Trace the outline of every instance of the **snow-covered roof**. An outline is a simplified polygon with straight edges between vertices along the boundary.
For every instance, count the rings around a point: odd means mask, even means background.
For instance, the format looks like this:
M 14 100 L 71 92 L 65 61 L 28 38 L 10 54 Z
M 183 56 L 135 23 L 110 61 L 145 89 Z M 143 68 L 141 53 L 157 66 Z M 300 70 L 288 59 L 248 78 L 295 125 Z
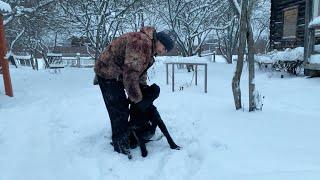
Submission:
M 47 56 L 60 57 L 63 55 L 60 53 L 47 53 Z
M 16 55 L 15 57 L 16 59 L 27 60 L 31 59 L 31 55 Z
M 320 26 L 320 16 L 315 18 L 309 23 L 309 28 L 311 28 L 315 27 Z
M 9 4 L 4 2 L 0 0 L 0 12 L 11 12 L 11 8 Z

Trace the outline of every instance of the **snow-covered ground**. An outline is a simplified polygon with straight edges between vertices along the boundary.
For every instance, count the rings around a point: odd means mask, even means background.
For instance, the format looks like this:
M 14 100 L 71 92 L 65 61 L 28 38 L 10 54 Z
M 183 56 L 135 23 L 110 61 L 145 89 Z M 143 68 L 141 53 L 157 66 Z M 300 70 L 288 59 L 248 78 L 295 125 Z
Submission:
M 109 143 L 111 132 L 108 116 L 98 86 L 92 86 L 93 69 L 64 68 L 59 74 L 52 74 L 45 70 L 36 71 L 26 68 L 10 68 L 15 98 L 4 97 L 2 77 L 0 83 L 0 180 L 97 180 L 114 179 L 161 180 L 172 179 L 176 180 L 195 179 L 238 180 L 320 180 L 320 146 L 319 142 L 320 112 L 319 100 L 320 92 L 320 79 L 291 76 L 281 78 L 277 73 L 257 72 L 255 82 L 260 93 L 265 97 L 263 111 L 251 113 L 247 112 L 247 69 L 245 65 L 242 82 L 244 111 L 234 111 L 231 81 L 235 66 L 222 63 L 208 63 L 208 94 L 203 93 L 203 69 L 200 69 L 198 86 L 194 86 L 193 74 L 179 69 L 175 77 L 177 83 L 176 90 L 184 84 L 184 91 L 171 92 L 171 86 L 166 84 L 165 67 L 162 62 L 165 58 L 158 58 L 158 63 L 149 71 L 150 83 L 156 82 L 161 88 L 161 95 L 155 103 L 175 140 L 183 149 L 179 151 L 171 150 L 164 139 L 146 144 L 150 155 L 146 158 L 141 158 L 139 148 L 133 150 L 133 160 L 128 160 L 125 156 L 115 153 Z

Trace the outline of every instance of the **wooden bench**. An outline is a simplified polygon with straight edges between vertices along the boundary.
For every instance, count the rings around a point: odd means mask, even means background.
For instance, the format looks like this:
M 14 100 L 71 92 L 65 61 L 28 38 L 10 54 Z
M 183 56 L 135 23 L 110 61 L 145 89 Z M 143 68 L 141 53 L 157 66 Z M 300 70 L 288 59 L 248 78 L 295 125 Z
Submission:
M 52 73 L 60 73 L 62 68 L 64 68 L 64 66 L 60 65 L 51 65 L 50 64 L 49 69 L 52 70 Z

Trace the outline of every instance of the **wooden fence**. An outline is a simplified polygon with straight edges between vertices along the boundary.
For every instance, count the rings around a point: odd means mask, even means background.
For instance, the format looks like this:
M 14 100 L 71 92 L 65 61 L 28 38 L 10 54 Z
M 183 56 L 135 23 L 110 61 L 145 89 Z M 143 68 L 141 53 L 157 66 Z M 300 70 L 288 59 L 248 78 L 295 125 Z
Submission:
M 65 54 L 67 55 L 61 54 L 48 54 L 47 59 L 48 62 L 50 66 L 72 67 L 84 68 L 93 67 L 95 62 L 95 61 L 92 57 L 82 56 L 79 54 L 73 55 L 75 56 L 70 56 L 70 54 Z M 24 55 L 22 56 L 18 55 L 20 56 L 15 56 L 15 60 L 18 65 L 22 66 L 26 66 L 31 67 L 33 62 L 35 63 L 36 62 L 42 61 L 43 65 L 44 63 L 44 62 L 43 58 L 37 58 L 37 61 L 29 55 Z

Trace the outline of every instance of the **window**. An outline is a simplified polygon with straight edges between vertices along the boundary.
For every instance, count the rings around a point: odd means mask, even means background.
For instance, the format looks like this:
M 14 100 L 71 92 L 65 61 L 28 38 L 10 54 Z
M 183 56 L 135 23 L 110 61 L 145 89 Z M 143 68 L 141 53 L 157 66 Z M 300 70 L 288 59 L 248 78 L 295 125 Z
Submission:
M 283 34 L 283 38 L 296 38 L 297 22 L 298 13 L 298 9 L 296 6 L 295 8 L 285 9 L 284 12 L 284 17 Z

